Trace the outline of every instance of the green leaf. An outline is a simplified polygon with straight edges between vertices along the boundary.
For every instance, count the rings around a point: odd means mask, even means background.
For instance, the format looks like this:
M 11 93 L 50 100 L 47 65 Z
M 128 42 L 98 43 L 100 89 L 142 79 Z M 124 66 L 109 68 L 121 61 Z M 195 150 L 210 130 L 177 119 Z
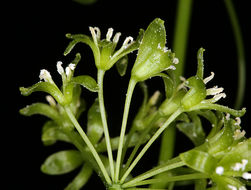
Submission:
M 75 46 L 77 44 L 81 42 L 81 43 L 85 43 L 86 44 L 91 48 L 95 59 L 95 63 L 99 63 L 100 61 L 100 55 L 99 48 L 94 44 L 96 43 L 94 43 L 92 38 L 86 35 L 80 34 L 76 34 L 74 35 L 70 34 L 66 34 L 66 37 L 70 39 L 72 39 L 72 40 L 67 47 L 64 52 L 64 54 L 65 56 L 69 54 Z
M 78 190 L 80 189 L 87 183 L 91 176 L 93 172 L 92 166 L 91 168 L 88 164 L 84 164 L 84 165 L 81 170 L 73 180 L 72 182 L 68 184 L 68 186 L 64 189 L 67 190 Z
M 135 63 L 132 70 L 132 76 L 135 80 L 139 81 L 143 81 L 149 78 L 153 75 L 157 74 L 167 69 L 171 66 L 172 60 L 174 55 L 173 55 L 169 49 L 168 52 L 165 48 L 166 40 L 166 33 L 164 25 L 164 21 L 158 18 L 157 18 L 150 24 L 145 32 L 143 37 L 142 42 L 139 47 L 138 55 Z
M 58 123 L 60 123 L 60 116 L 57 110 L 47 104 L 43 103 L 34 103 L 30 105 L 25 107 L 25 108 L 20 109 L 20 114 L 27 116 L 31 116 L 37 114 L 43 115 L 57 122 Z
M 128 57 L 127 55 L 123 57 L 116 62 L 116 66 L 117 70 L 120 75 L 120 76 L 124 76 L 126 73 L 128 62 Z
M 90 91 L 94 92 L 98 92 L 99 87 L 98 86 L 98 85 L 95 80 L 96 79 L 94 79 L 90 76 L 86 75 L 82 75 L 80 76 L 79 76 L 72 78 L 71 82 L 75 84 L 81 85 Z
M 58 125 L 54 122 L 53 121 L 49 121 L 45 123 L 42 129 L 42 141 L 46 146 L 54 144 L 57 141 L 71 142 L 71 141 L 67 135 L 60 130 Z
M 103 126 L 100 112 L 99 103 L 98 99 L 96 99 L 91 107 L 88 112 L 87 119 L 88 117 L 87 128 L 87 134 L 89 138 L 92 143 L 93 144 L 97 144 L 101 137 L 102 137 L 103 133 Z
M 217 161 L 215 158 L 208 154 L 208 153 L 196 150 L 191 150 L 184 153 L 180 154 L 180 157 L 183 162 L 189 167 L 190 167 L 195 170 L 198 171 L 208 174 L 210 174 L 214 172 L 215 171 L 215 167 L 217 163 Z
M 55 84 L 51 84 L 50 82 L 39 82 L 27 88 L 21 87 L 20 88 L 21 94 L 25 96 L 27 96 L 34 92 L 40 91 L 48 93 L 53 96 L 56 100 L 56 101 L 62 105 L 64 105 L 66 104 L 64 96 L 62 93 Z
M 83 160 L 80 152 L 75 150 L 64 150 L 66 151 L 62 151 L 55 153 L 48 157 L 42 165 L 41 167 L 41 171 L 46 174 L 53 175 L 59 175 L 64 174 L 70 172 L 80 166 L 83 162 Z

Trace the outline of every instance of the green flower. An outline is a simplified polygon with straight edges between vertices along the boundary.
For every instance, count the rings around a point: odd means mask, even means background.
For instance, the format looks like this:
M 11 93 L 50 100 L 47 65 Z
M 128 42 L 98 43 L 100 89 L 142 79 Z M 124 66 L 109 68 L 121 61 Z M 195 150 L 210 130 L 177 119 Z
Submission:
M 157 18 L 150 24 L 145 32 L 143 37 L 142 42 L 139 47 L 138 54 L 137 58 L 131 73 L 133 79 L 137 81 L 143 81 L 154 76 L 155 76 L 163 71 L 170 69 L 174 69 L 176 68 L 172 65 L 178 63 L 178 59 L 174 57 L 174 55 L 171 51 L 171 50 L 166 47 L 166 32 L 165 30 L 164 21 L 158 18 Z
M 95 80 L 91 77 L 87 75 L 83 75 L 75 77 L 73 77 L 75 68 L 78 63 L 80 60 L 80 54 L 76 54 L 76 58 L 67 66 L 65 70 L 62 66 L 62 62 L 60 61 L 57 62 L 57 70 L 60 75 L 61 75 L 62 81 L 62 88 L 58 88 L 58 87 L 53 80 L 50 74 L 47 70 L 43 69 L 40 72 L 39 79 L 40 77 L 40 82 L 37 83 L 28 88 L 22 87 L 20 87 L 21 94 L 25 96 L 27 96 L 34 92 L 39 91 L 45 92 L 50 94 L 60 105 L 65 106 L 63 105 L 68 105 L 72 102 L 74 86 L 77 85 L 81 85 L 89 90 L 93 92 L 97 92 L 98 90 L 98 86 Z
M 92 49 L 95 60 L 96 67 L 101 70 L 105 70 L 103 71 L 109 70 L 112 66 L 129 53 L 138 49 L 140 43 L 142 39 L 143 31 L 144 30 L 140 30 L 138 38 L 137 38 L 135 42 L 131 36 L 130 36 L 125 39 L 120 49 L 116 50 L 117 45 L 119 41 L 121 35 L 120 31 L 116 33 L 112 39 L 113 33 L 113 28 L 109 28 L 106 34 L 106 38 L 105 39 L 101 39 L 101 33 L 99 28 L 97 27 L 89 27 L 90 32 L 92 37 L 82 34 L 77 34 L 73 35 L 71 34 L 67 34 L 66 37 L 73 40 L 69 43 L 69 44 L 64 53 L 64 55 L 66 55 L 70 53 L 74 46 L 80 42 L 84 43 L 90 46 L 91 50 Z
M 222 190 L 226 189 L 227 190 L 245 190 L 245 184 L 247 180 L 251 179 L 251 173 L 249 173 L 251 170 L 251 138 L 247 139 L 245 137 L 245 131 L 241 131 L 240 123 L 240 119 L 238 117 L 236 120 L 229 118 L 229 114 L 224 119 L 224 126 L 212 137 L 206 139 L 205 143 L 187 152 L 180 154 L 180 157 L 188 167 L 205 174 L 207 174 L 213 183 L 212 185 L 213 189 Z
M 210 109 L 218 110 L 220 111 L 229 113 L 237 117 L 244 115 L 245 111 L 245 107 L 241 110 L 235 110 L 215 103 L 222 98 L 226 98 L 226 94 L 222 91 L 224 90 L 222 87 L 218 88 L 217 86 L 210 88 L 206 89 L 206 84 L 213 79 L 214 75 L 212 71 L 210 76 L 205 78 L 203 77 L 204 73 L 203 55 L 204 49 L 200 48 L 198 52 L 198 57 L 197 55 L 198 62 L 198 66 L 196 75 L 191 77 L 187 79 L 182 78 L 180 79 L 184 82 L 179 85 L 170 98 L 168 97 L 162 104 L 159 109 L 161 115 L 165 116 L 174 113 L 177 109 L 181 109 L 184 112 L 189 112 L 197 110 Z M 211 96 L 210 99 L 206 97 Z

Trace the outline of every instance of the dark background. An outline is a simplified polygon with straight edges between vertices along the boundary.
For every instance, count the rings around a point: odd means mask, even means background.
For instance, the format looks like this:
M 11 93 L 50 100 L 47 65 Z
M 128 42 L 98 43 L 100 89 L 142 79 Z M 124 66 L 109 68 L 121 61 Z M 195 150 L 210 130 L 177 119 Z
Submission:
M 29 86 L 39 81 L 39 75 L 40 69 L 48 69 L 51 73 L 54 80 L 60 84 L 60 78 L 56 70 L 56 62 L 59 60 L 63 61 L 65 67 L 78 51 L 82 54 L 82 59 L 75 74 L 88 74 L 96 77 L 96 72 L 91 51 L 84 45 L 78 45 L 69 56 L 64 57 L 63 52 L 69 41 L 65 37 L 65 33 L 80 33 L 89 34 L 88 26 L 97 26 L 101 29 L 102 37 L 104 38 L 108 28 L 113 27 L 116 32 L 122 32 L 121 43 L 128 36 L 136 37 L 140 28 L 145 29 L 154 18 L 159 17 L 165 21 L 167 36 L 167 47 L 172 48 L 176 1 L 172 0 L 168 1 L 155 0 L 151 1 L 123 1 L 99 0 L 94 5 L 84 6 L 69 0 L 45 1 L 12 1 L 7 7 L 6 13 L 2 17 L 4 27 L 1 29 L 3 33 L 2 38 L 4 49 L 2 56 L 4 61 L 1 65 L 2 76 L 1 91 L 4 95 L 1 104 L 1 114 L 2 120 L 1 129 L 1 153 L 4 176 L 4 181 L 9 189 L 63 189 L 77 172 L 68 175 L 58 176 L 47 176 L 40 172 L 40 166 L 45 158 L 53 152 L 70 148 L 67 144 L 59 143 L 52 147 L 44 147 L 40 140 L 42 124 L 47 120 L 39 115 L 29 118 L 19 115 L 18 110 L 28 104 L 39 101 L 45 102 L 45 94 L 36 93 L 29 97 L 22 97 L 17 89 L 21 86 Z M 190 76 L 196 72 L 196 55 L 198 48 L 202 47 L 206 48 L 205 57 L 205 76 L 209 75 L 212 70 L 216 75 L 213 81 L 208 84 L 212 86 L 216 85 L 224 87 L 227 97 L 221 102 L 233 108 L 237 85 L 237 63 L 236 48 L 231 27 L 223 1 L 204 0 L 204 1 L 195 0 L 193 6 L 191 27 L 188 44 L 186 72 L 185 76 Z M 107 72 L 105 83 L 105 99 L 108 115 L 108 121 L 112 128 L 111 136 L 119 135 L 119 127 L 121 120 L 126 88 L 130 72 L 121 80 L 114 68 Z M 234 4 L 238 14 L 246 49 L 247 71 L 247 81 L 246 88 L 248 91 L 250 84 L 249 66 L 250 58 L 249 50 L 250 46 L 250 12 L 247 2 L 234 0 Z M 248 118 L 250 117 L 248 100 L 250 92 L 246 91 L 244 102 L 247 112 L 242 121 L 243 128 L 250 133 Z M 151 154 L 146 154 L 145 163 L 151 162 L 156 165 L 157 153 Z M 140 96 L 135 96 L 132 103 L 132 115 L 135 111 L 140 102 Z M 155 84 L 161 81 L 157 79 L 148 82 L 151 93 L 158 89 Z M 83 97 L 89 100 L 94 100 L 95 94 L 84 91 Z M 130 62 L 129 68 L 131 68 L 135 59 L 135 54 L 129 56 Z M 177 143 L 180 148 L 185 142 L 181 135 L 182 141 L 177 136 Z M 92 178 L 90 183 L 94 182 L 97 186 L 102 183 L 96 178 Z M 140 92 L 136 89 L 135 94 Z M 145 171 L 145 166 L 141 171 Z M 181 147 L 180 151 L 184 151 Z

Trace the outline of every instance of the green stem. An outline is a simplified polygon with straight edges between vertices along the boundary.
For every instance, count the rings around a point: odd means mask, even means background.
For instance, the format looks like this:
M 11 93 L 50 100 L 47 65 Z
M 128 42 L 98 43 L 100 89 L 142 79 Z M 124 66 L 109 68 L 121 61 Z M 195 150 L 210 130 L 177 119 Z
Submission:
M 194 174 L 189 174 L 176 176 L 172 176 L 164 179 L 166 183 L 169 182 L 181 181 L 190 180 L 205 179 L 209 177 L 208 175 L 201 173 L 192 173 Z M 163 179 L 149 179 L 151 180 L 146 180 L 138 182 L 133 184 L 133 186 L 131 185 L 128 187 L 138 186 L 152 184 L 159 183 L 163 182 Z
M 127 91 L 125 103 L 123 116 L 121 128 L 119 143 L 117 155 L 116 165 L 115 176 L 115 182 L 118 182 L 119 178 L 120 169 L 121 165 L 122 152 L 124 141 L 124 140 L 126 129 L 127 122 L 129 111 L 132 95 L 137 82 L 137 81 L 131 78 L 129 82 L 128 88 Z
M 185 59 L 186 55 L 187 41 L 189 31 L 189 27 L 193 0 L 180 0 L 178 1 L 177 10 L 176 21 L 175 25 L 174 36 L 174 42 L 173 47 L 175 54 L 175 55 L 179 60 L 179 64 L 175 66 L 176 68 L 175 72 L 176 78 L 177 76 L 176 81 L 179 81 L 179 77 L 183 75 L 184 71 Z
M 232 27 L 234 35 L 235 41 L 237 47 L 238 63 L 238 83 L 237 96 L 235 102 L 235 108 L 238 109 L 241 107 L 243 101 L 245 90 L 245 80 L 246 76 L 245 69 L 246 69 L 245 62 L 245 58 L 244 45 L 241 32 L 240 25 L 238 21 L 238 18 L 235 11 L 234 6 L 231 0 L 224 0 L 226 8 L 228 12 L 229 17 Z
M 108 155 L 109 163 L 110 167 L 111 175 L 112 180 L 114 180 L 114 163 L 112 151 L 111 144 L 111 142 L 109 134 L 107 122 L 105 108 L 104 104 L 103 87 L 103 82 L 105 71 L 99 69 L 98 72 L 98 81 L 99 89 L 98 94 L 100 110 L 102 121 L 104 133 L 106 144 Z
M 183 112 L 181 111 L 183 110 L 179 109 L 171 115 L 167 120 L 156 132 L 152 137 L 147 143 L 138 155 L 130 166 L 127 170 L 123 176 L 120 181 L 122 184 L 126 179 L 127 177 L 136 165 L 146 152 L 153 143 L 161 134 L 178 116 Z
M 159 174 L 163 172 L 168 171 L 172 169 L 180 167 L 185 165 L 185 163 L 178 158 L 180 157 L 178 157 L 171 160 L 165 164 L 162 165 L 152 169 L 140 175 L 125 183 L 121 186 L 124 188 L 136 186 L 136 184 L 146 179 Z
M 65 110 L 69 118 L 75 127 L 77 131 L 78 131 L 80 135 L 83 139 L 87 146 L 90 150 L 97 163 L 100 168 L 101 172 L 102 172 L 105 179 L 108 185 L 112 183 L 110 178 L 107 172 L 103 163 L 100 158 L 100 157 L 94 147 L 85 133 L 82 128 L 79 124 L 72 112 L 70 108 L 68 106 L 64 106 Z
M 153 127 L 155 122 L 158 120 L 160 115 L 156 114 L 150 119 L 150 120 L 148 124 L 146 125 L 146 129 L 144 129 L 144 131 L 140 136 L 137 143 L 134 148 L 129 157 L 126 163 L 124 168 L 123 168 L 125 172 L 127 170 L 133 160 L 133 159 L 137 152 L 139 148 L 147 134 L 148 134 Z

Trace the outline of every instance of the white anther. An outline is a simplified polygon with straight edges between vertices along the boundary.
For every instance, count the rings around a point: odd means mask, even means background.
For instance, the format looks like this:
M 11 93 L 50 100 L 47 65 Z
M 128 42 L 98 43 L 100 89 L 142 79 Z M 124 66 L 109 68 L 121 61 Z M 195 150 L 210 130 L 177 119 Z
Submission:
M 229 120 L 230 118 L 230 114 L 228 112 L 226 115 L 226 120 Z
M 218 88 L 216 85 L 215 87 L 207 89 L 207 91 L 206 89 L 207 95 L 216 95 L 221 93 L 224 89 L 222 88 Z
M 205 84 L 206 84 L 213 79 L 215 74 L 213 73 L 215 72 L 211 72 L 211 75 L 203 80 Z
M 218 166 L 216 169 L 216 173 L 219 175 L 222 175 L 224 171 L 224 168 L 222 166 Z
M 241 119 L 238 117 L 235 118 L 236 122 L 234 125 L 240 125 L 241 123 Z
M 179 63 L 179 59 L 178 58 L 174 58 L 173 60 L 173 64 L 178 64 Z
M 233 137 L 235 140 L 238 140 L 245 136 L 246 133 L 245 130 L 241 131 L 242 130 L 239 129 L 235 130 Z
M 106 35 L 106 40 L 109 41 L 110 41 L 111 38 L 113 34 L 113 28 L 109 28 Z
M 237 163 L 231 168 L 235 171 L 239 171 L 240 170 L 244 171 L 246 166 L 248 162 L 248 160 L 244 159 L 242 159 L 242 163 Z
M 164 53 L 168 52 L 169 51 L 168 47 L 164 47 L 163 49 Z
M 117 44 L 121 35 L 121 33 L 119 32 L 117 33 L 116 33 L 113 39 L 113 43 Z
M 237 187 L 236 187 L 232 185 L 229 185 L 229 183 L 227 187 L 231 190 L 238 190 Z
M 64 68 L 62 66 L 63 63 L 60 61 L 58 61 L 56 67 L 57 65 L 57 70 L 60 75 L 62 75 L 64 72 Z
M 101 34 L 100 29 L 98 27 L 94 27 L 93 29 L 93 27 L 89 27 L 89 29 L 91 33 L 93 40 L 96 46 L 98 46 L 98 40 L 100 40 Z
M 48 95 L 46 97 L 47 102 L 53 107 L 57 106 L 56 105 L 56 102 L 52 96 Z
M 76 65 L 72 63 L 71 63 L 67 66 L 73 71 L 75 69 Z
M 226 94 L 224 93 L 219 93 L 221 94 L 216 94 L 212 99 L 214 100 L 212 101 L 213 103 L 216 102 L 222 98 L 226 98 Z
M 176 70 L 176 67 L 174 65 L 170 65 L 166 70 Z
M 247 180 L 251 179 L 251 173 L 246 172 L 244 173 L 243 173 L 242 177 Z
M 40 71 L 40 75 L 39 76 L 40 80 L 45 80 L 43 81 L 48 82 L 53 83 L 52 78 L 50 74 L 47 70 L 43 69 L 41 70 Z
M 126 49 L 127 47 L 133 43 L 133 37 L 129 36 L 130 37 L 127 37 L 123 43 L 122 47 Z

